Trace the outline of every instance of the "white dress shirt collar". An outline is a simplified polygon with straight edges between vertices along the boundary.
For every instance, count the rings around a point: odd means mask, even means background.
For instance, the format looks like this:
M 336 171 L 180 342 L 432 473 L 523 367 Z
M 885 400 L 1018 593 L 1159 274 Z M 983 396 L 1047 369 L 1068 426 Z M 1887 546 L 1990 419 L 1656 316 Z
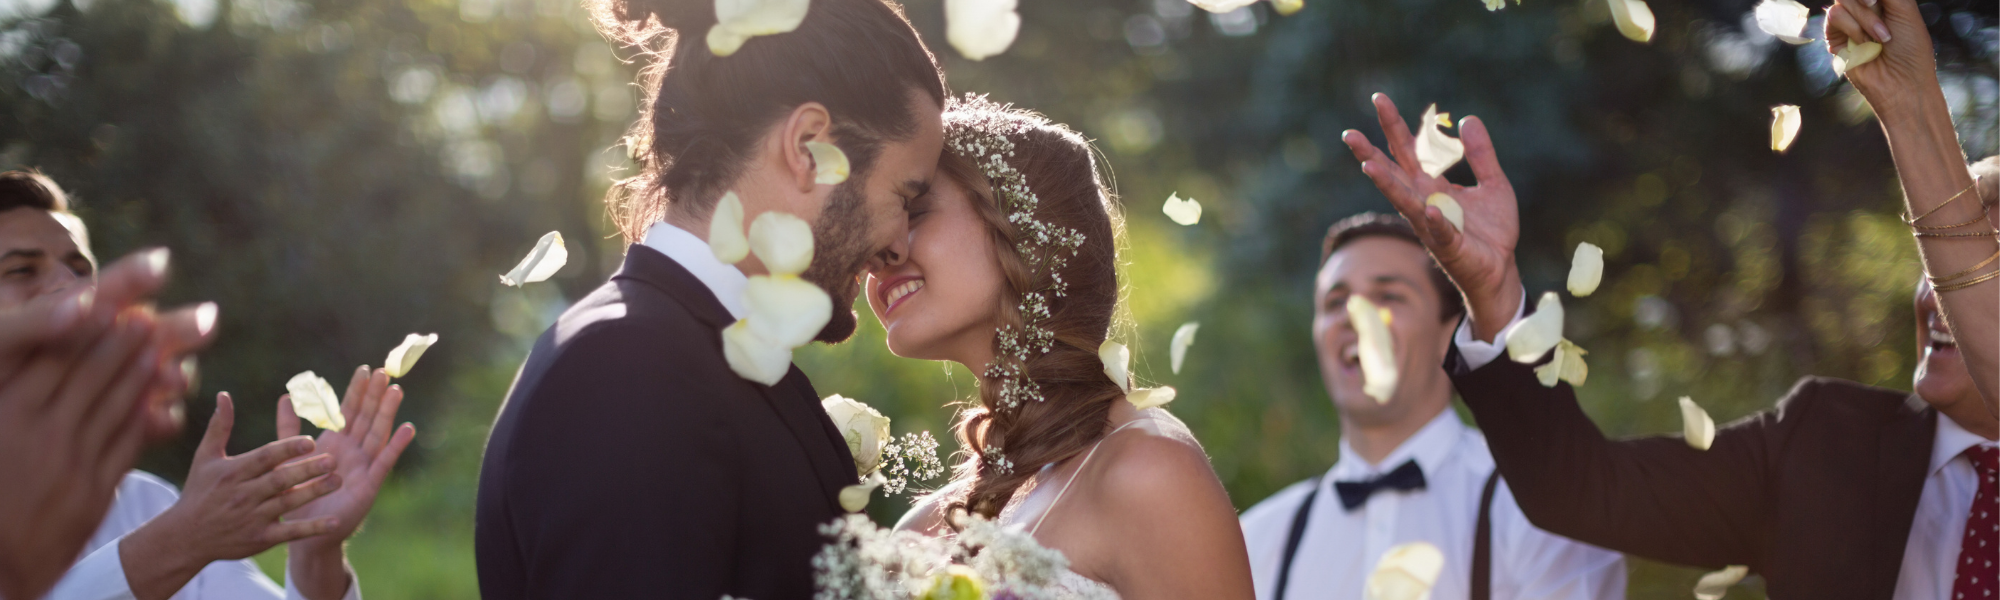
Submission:
M 1375 476 L 1394 469 L 1407 461 L 1414 460 L 1426 475 L 1441 473 L 1442 466 L 1463 437 L 1467 428 L 1454 412 L 1447 407 L 1413 435 L 1397 447 L 1378 464 L 1370 465 L 1343 439 L 1339 442 L 1340 457 L 1328 475 L 1335 481 L 1353 481 Z
M 1962 454 L 1966 449 L 1979 445 L 1994 446 L 1996 441 L 1986 439 L 1965 429 L 1950 418 L 1940 413 L 1937 417 L 1937 427 L 1929 473 L 1934 475 L 1952 460 Z
M 688 231 L 662 221 L 651 226 L 641 244 L 658 251 L 687 270 L 703 283 L 734 319 L 742 319 L 747 311 L 743 294 L 749 280 L 737 267 L 723 263 L 716 258 L 706 242 Z

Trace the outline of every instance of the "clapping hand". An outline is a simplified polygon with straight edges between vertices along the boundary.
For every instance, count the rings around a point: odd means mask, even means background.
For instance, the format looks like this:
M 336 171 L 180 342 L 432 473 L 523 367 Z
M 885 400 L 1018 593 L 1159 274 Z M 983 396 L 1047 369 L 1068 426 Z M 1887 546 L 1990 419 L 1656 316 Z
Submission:
M 1365 173 L 1415 229 L 1424 244 L 1463 293 L 1472 316 L 1474 332 L 1478 339 L 1491 341 L 1516 313 L 1522 298 L 1522 286 L 1514 258 L 1520 230 L 1516 195 L 1498 163 L 1494 148 L 1481 119 L 1467 116 L 1461 123 L 1460 132 L 1466 155 L 1478 184 L 1467 188 L 1424 173 L 1417 159 L 1414 136 L 1388 96 L 1378 93 L 1372 97 L 1390 154 L 1382 153 L 1357 130 L 1344 131 L 1342 138 L 1351 148 Z M 1426 206 L 1426 199 L 1436 192 L 1451 196 L 1463 209 L 1464 232 L 1454 227 L 1438 208 Z
M 286 516 L 290 520 L 335 519 L 338 524 L 322 534 L 292 542 L 289 563 L 295 586 L 311 598 L 330 598 L 342 596 L 348 583 L 341 545 L 354 532 L 372 506 L 384 480 L 415 436 L 413 424 L 394 425 L 403 397 L 402 388 L 390 384 L 387 372 L 363 366 L 355 370 L 340 405 L 347 426 L 339 431 L 324 431 L 319 434 L 317 451 L 336 460 L 335 474 L 344 482 L 339 490 L 301 506 Z M 287 395 L 279 403 L 277 428 L 281 438 L 298 434 L 300 426 Z

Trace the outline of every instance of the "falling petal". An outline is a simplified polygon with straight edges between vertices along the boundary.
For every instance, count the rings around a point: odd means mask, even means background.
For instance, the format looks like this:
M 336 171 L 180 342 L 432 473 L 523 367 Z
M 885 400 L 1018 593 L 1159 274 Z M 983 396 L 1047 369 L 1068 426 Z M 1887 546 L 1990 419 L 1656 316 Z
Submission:
M 858 513 L 865 509 L 871 498 L 873 490 L 887 482 L 881 474 L 876 473 L 858 484 L 843 487 L 838 496 L 839 503 L 844 510 L 851 513 Z
M 1733 565 L 1720 570 L 1704 574 L 1699 580 L 1694 588 L 1693 593 L 1698 600 L 1720 600 L 1725 594 L 1727 589 L 1735 585 L 1747 576 L 1748 572 L 1747 566 Z
M 293 377 L 286 384 L 295 414 L 323 430 L 339 431 L 345 428 L 345 420 L 339 404 L 339 399 L 332 387 L 325 379 L 308 370 Z
M 1773 120 L 1771 126 L 1771 147 L 1774 152 L 1785 153 L 1796 138 L 1802 123 L 1802 119 L 1799 106 L 1794 105 L 1781 105 L 1772 107 Z
M 749 319 L 743 319 L 724 329 L 722 335 L 726 361 L 732 370 L 741 377 L 769 386 L 774 385 L 785 376 L 791 363 L 791 349 L 759 338 L 749 329 Z
M 1148 388 L 1133 391 L 1127 394 L 1127 399 L 1136 408 L 1140 410 L 1162 406 L 1174 400 L 1177 395 L 1177 390 L 1169 385 L 1156 388 Z
M 1416 156 L 1424 173 L 1432 177 L 1437 177 L 1462 159 L 1464 152 L 1464 146 L 1461 140 L 1443 134 L 1437 125 L 1437 105 L 1431 104 L 1419 121 L 1419 128 L 1415 142 Z
M 1578 297 L 1588 297 L 1600 286 L 1604 265 L 1602 248 L 1588 242 L 1582 242 L 1577 247 L 1573 255 L 1572 267 L 1568 275 L 1567 287 L 1572 295 Z
M 1620 33 L 1631 40 L 1643 43 L 1649 43 L 1655 31 L 1655 19 L 1647 4 L 1641 0 L 1607 0 L 1612 17 Z
M 796 275 L 805 271 L 811 263 L 814 251 L 813 233 L 810 225 L 805 221 L 791 214 L 775 211 L 768 211 L 758 216 L 752 223 L 749 230 L 749 240 L 752 251 L 772 275 Z
M 1175 193 L 1168 198 L 1163 206 L 1162 211 L 1175 223 L 1185 226 L 1195 225 L 1201 217 L 1202 208 L 1199 202 L 1191 198 L 1182 199 Z
M 500 276 L 501 282 L 506 285 L 518 287 L 526 283 L 540 282 L 549 278 L 566 264 L 568 253 L 560 232 L 551 231 L 540 238 L 533 250 L 511 271 Z
M 1424 600 L 1429 598 L 1431 590 L 1444 566 L 1444 556 L 1438 548 L 1428 542 L 1412 542 L 1391 547 L 1378 562 L 1365 584 L 1363 596 L 1364 600 Z
M 736 194 L 730 190 L 719 200 L 711 216 L 708 243 L 714 256 L 720 261 L 726 264 L 734 264 L 744 259 L 749 254 L 749 244 L 744 232 L 744 207 Z
M 1880 43 L 1854 40 L 1850 39 L 1840 51 L 1834 53 L 1831 63 L 1836 74 L 1844 77 L 1847 71 L 1873 60 L 1880 54 L 1882 47 Z
M 1184 361 L 1186 352 L 1193 342 L 1199 326 L 1199 322 L 1188 322 L 1179 327 L 1171 339 L 1170 346 L 1170 360 L 1172 372 L 1178 374 Z
M 1274 11 L 1281 16 L 1290 16 L 1297 13 L 1304 8 L 1305 0 L 1271 0 Z
M 1684 423 L 1684 437 L 1687 444 L 1695 449 L 1705 451 L 1711 447 L 1716 431 L 1715 423 L 1709 415 L 1689 398 L 1684 396 L 1679 401 Z
M 1349 297 L 1346 307 L 1349 318 L 1357 334 L 1357 349 L 1364 379 L 1363 392 L 1383 404 L 1389 401 L 1397 387 L 1399 376 L 1386 311 L 1381 310 L 1363 296 L 1357 294 Z
M 384 369 L 390 377 L 397 378 L 405 376 L 418 360 L 440 337 L 434 333 L 429 335 L 408 334 L 402 344 L 391 351 L 384 363 Z
M 1545 292 L 1538 301 L 1535 312 L 1503 331 L 1509 356 L 1513 360 L 1520 363 L 1534 363 L 1563 339 L 1564 312 L 1557 294 L 1553 292 Z
M 789 32 L 797 28 L 805 17 L 810 5 L 809 0 L 714 0 L 718 23 L 710 29 L 706 39 L 712 54 L 719 57 L 731 56 L 751 37 Z
M 750 276 L 744 292 L 744 296 L 750 329 L 760 338 L 786 348 L 794 348 L 808 344 L 816 337 L 830 319 L 832 308 L 831 297 L 821 288 L 794 275 Z
M 849 179 L 850 167 L 847 155 L 836 145 L 815 141 L 808 141 L 804 144 L 811 154 L 815 164 L 815 183 L 829 185 L 839 184 Z
M 1226 13 L 1255 3 L 1258 0 L 1188 0 L 1195 6 L 1212 13 Z
M 1128 368 L 1130 358 L 1129 351 L 1124 345 L 1107 339 L 1100 347 L 1098 353 L 1103 366 L 1104 373 L 1120 387 L 1121 391 L 1131 393 L 1130 380 Z
M 1560 342 L 1554 350 L 1555 355 L 1549 362 L 1535 368 L 1534 372 L 1540 384 L 1545 387 L 1554 387 L 1560 379 L 1563 361 L 1569 349 Z
M 1558 344 L 1562 350 L 1560 378 L 1575 388 L 1584 385 L 1588 375 L 1588 367 L 1584 357 L 1589 353 L 1569 340 L 1565 339 Z
M 1459 232 L 1464 230 L 1463 222 L 1464 220 L 1462 207 L 1455 199 L 1448 195 L 1440 192 L 1431 194 L 1426 200 L 1426 205 L 1438 207 L 1445 219 L 1452 224 Z
M 890 442 L 891 420 L 867 404 L 836 394 L 822 400 L 822 407 L 841 434 L 854 459 L 858 475 L 864 478 L 878 470 L 883 457 L 885 445 Z
M 1506 6 L 1505 0 L 1483 0 L 1485 7 L 1488 11 L 1498 11 Z
M 1797 45 L 1812 42 L 1810 38 L 1801 37 L 1809 23 L 1811 9 L 1793 0 L 1764 0 L 1755 8 L 1754 15 L 1759 28 L 1765 32 L 1791 44 Z
M 1003 53 L 1016 38 L 1022 21 L 1016 10 L 1018 0 L 945 0 L 948 42 L 969 60 L 978 61 Z

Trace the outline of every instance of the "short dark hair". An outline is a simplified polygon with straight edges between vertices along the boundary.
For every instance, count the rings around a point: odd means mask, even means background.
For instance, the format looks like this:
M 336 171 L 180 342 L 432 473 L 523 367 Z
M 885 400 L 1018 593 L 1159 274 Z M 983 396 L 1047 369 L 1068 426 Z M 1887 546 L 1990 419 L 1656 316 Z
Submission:
M 1423 243 L 1409 223 L 1399 215 L 1370 212 L 1365 212 L 1338 221 L 1330 227 L 1323 241 L 1319 266 L 1324 267 L 1332 254 L 1349 243 L 1369 237 L 1388 237 L 1406 241 L 1423 248 Z M 1464 314 L 1463 300 L 1452 282 L 1439 265 L 1426 253 L 1427 270 L 1432 284 L 1440 302 L 1440 320 L 1448 320 Z
M 69 213 L 69 204 L 66 194 L 53 180 L 37 171 L 32 170 L 11 170 L 0 174 L 0 212 L 26 207 L 57 213 Z

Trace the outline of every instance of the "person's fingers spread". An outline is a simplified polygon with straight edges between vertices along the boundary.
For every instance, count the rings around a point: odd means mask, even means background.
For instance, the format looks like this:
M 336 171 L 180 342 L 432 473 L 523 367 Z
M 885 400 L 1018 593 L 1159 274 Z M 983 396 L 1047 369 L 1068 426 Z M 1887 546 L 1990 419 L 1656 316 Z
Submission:
M 28 360 L 36 348 L 49 341 L 71 333 L 73 329 L 89 311 L 94 297 L 94 291 L 86 286 L 69 292 L 40 297 L 14 309 L 0 310 L 0 381 L 10 380 Z
M 277 416 L 276 429 L 277 437 L 281 439 L 298 436 L 300 429 L 299 420 L 294 411 L 289 393 L 280 396 L 276 412 Z
M 1379 159 L 1384 160 L 1391 160 L 1387 156 L 1382 154 L 1360 131 L 1350 129 L 1344 132 L 1341 137 L 1343 141 L 1351 150 L 1358 162 L 1366 162 Z
M 1428 248 L 1433 254 L 1451 248 L 1461 233 L 1454 228 L 1443 215 L 1441 209 L 1434 207 L 1426 207 L 1422 214 L 1423 220 L 1426 224 L 1426 236 Z
M 210 419 L 204 435 L 195 454 L 195 462 L 201 462 L 225 458 L 226 454 L 226 447 L 233 425 L 233 404 L 230 394 L 225 391 L 217 394 L 215 410 Z
M 414 439 L 415 429 L 413 423 L 405 423 L 396 429 L 396 433 L 390 440 L 381 453 L 375 455 L 369 467 L 369 475 L 374 485 L 378 487 L 392 470 L 403 452 Z
M 1408 182 L 1403 172 L 1380 161 L 1370 161 L 1362 165 L 1363 171 L 1399 212 L 1407 217 L 1415 211 L 1420 211 L 1423 204 L 1421 200 L 1415 198 L 1415 191 Z
M 1494 185 L 1509 187 L 1506 177 L 1497 160 L 1497 154 L 1487 129 L 1479 117 L 1469 116 L 1460 122 L 1461 139 L 1464 143 L 1466 158 L 1471 167 L 1480 186 Z
M 369 377 L 359 412 L 349 422 L 349 427 L 358 427 L 350 435 L 359 440 L 363 440 L 372 435 L 380 424 L 384 429 L 389 425 L 376 418 L 390 385 L 390 378 L 385 369 L 374 369 Z
M 260 542 L 273 547 L 277 545 L 332 532 L 338 529 L 339 521 L 337 517 L 330 516 L 304 520 L 277 522 L 266 529 Z
M 161 347 L 167 355 L 179 357 L 202 349 L 212 342 L 219 316 L 219 306 L 212 302 L 205 302 L 193 306 L 178 308 L 159 315 L 159 335 Z
M 317 444 L 311 437 L 300 436 L 281 439 L 234 457 L 238 461 L 237 472 L 243 475 L 237 479 L 247 481 L 267 474 L 279 466 L 299 457 L 314 453 Z
M 164 285 L 170 254 L 166 248 L 152 248 L 135 252 L 113 263 L 101 271 L 97 279 L 97 304 L 105 309 L 116 311 L 150 297 Z
M 366 387 L 369 381 L 370 371 L 368 365 L 361 365 L 356 369 L 344 391 L 340 404 L 340 408 L 346 421 L 351 424 L 355 421 L 359 413 L 360 404 L 364 399 L 366 392 Z
M 151 323 L 141 319 L 134 319 L 119 335 L 96 348 L 64 380 L 58 394 L 59 411 L 83 411 L 76 414 L 83 443 L 93 446 L 102 443 L 131 417 L 135 407 L 145 395 L 159 357 L 156 349 L 147 343 L 151 337 Z
M 1372 100 L 1377 111 L 1378 121 L 1384 132 L 1386 149 L 1395 160 L 1399 169 L 1407 172 L 1419 163 L 1415 157 L 1414 136 L 1392 100 L 1386 94 L 1378 93 L 1373 95 Z
M 280 494 L 291 488 L 331 473 L 338 467 L 337 459 L 332 454 L 320 454 L 308 458 L 278 465 L 267 473 L 248 472 L 256 477 L 245 485 L 248 490 L 258 498 L 269 498 Z
M 404 396 L 403 388 L 392 385 L 386 390 L 377 405 L 373 419 L 361 446 L 365 455 L 374 456 L 391 437 L 399 432 L 392 429 Z
M 256 510 L 257 514 L 275 518 L 288 513 L 308 503 L 339 490 L 344 483 L 339 474 L 329 473 L 284 489 L 258 506 Z

